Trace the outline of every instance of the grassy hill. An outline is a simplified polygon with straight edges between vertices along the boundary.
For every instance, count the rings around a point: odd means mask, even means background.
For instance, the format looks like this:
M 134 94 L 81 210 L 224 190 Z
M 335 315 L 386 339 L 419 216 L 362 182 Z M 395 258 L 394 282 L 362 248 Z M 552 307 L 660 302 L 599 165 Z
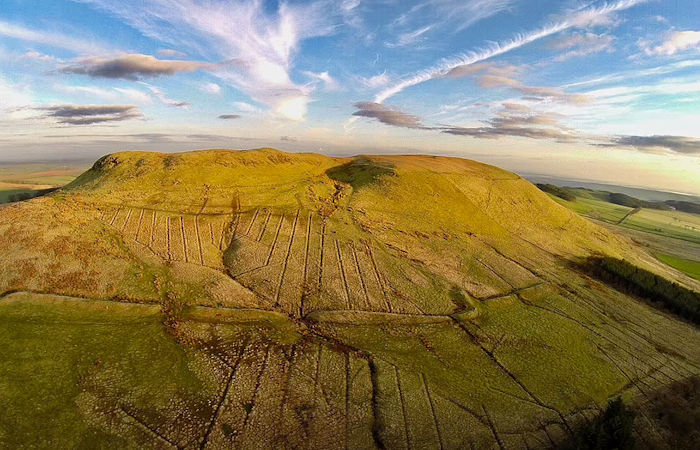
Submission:
M 426 156 L 364 156 L 340 158 L 263 149 L 252 151 L 215 150 L 175 154 L 129 152 L 105 156 L 68 186 L 47 196 L 0 209 L 0 353 L 0 404 L 0 446 L 83 446 L 215 448 L 228 447 L 325 447 L 345 444 L 348 448 L 532 448 L 559 445 L 615 395 L 635 400 L 700 372 L 700 349 L 697 328 L 578 269 L 578 264 L 593 255 L 622 259 L 635 266 L 673 281 L 683 290 L 699 292 L 700 283 L 667 267 L 632 242 L 578 216 L 517 175 L 470 160 Z M 653 429 L 639 427 L 639 439 L 659 440 Z

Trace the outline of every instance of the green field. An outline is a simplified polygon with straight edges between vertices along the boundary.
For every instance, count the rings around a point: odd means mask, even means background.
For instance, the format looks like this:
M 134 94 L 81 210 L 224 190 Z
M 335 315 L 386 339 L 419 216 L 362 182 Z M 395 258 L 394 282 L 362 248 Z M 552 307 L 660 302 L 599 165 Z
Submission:
M 84 164 L 74 164 L 70 165 L 58 164 L 23 164 L 0 166 L 0 204 L 7 203 L 16 199 L 18 195 L 27 197 L 36 195 L 38 191 L 45 189 L 60 187 L 70 183 L 86 168 Z
M 679 270 L 696 279 L 696 280 L 700 280 L 700 262 L 695 260 L 691 260 L 679 258 L 674 256 L 661 254 L 656 254 L 657 258 L 666 264 Z
M 663 211 L 647 209 L 643 209 L 625 220 L 622 225 L 629 228 L 670 237 L 696 243 L 700 243 L 700 215 L 692 214 L 676 211 Z
M 607 202 L 588 195 L 581 196 L 572 201 L 567 201 L 549 193 L 550 198 L 585 217 L 597 221 L 613 231 L 628 236 L 638 243 L 649 248 L 650 252 L 654 254 L 664 263 L 697 280 L 700 266 L 700 215 L 677 211 L 668 211 L 644 208 L 638 210 L 628 207 Z
M 673 382 L 699 374 L 700 337 L 697 328 L 577 269 L 580 260 L 598 254 L 620 259 L 698 291 L 700 284 L 650 256 L 643 248 L 557 204 L 527 181 L 501 169 L 462 159 L 422 156 L 333 158 L 314 154 L 291 154 L 267 149 L 241 152 L 217 150 L 175 154 L 129 152 L 110 155 L 60 191 L 0 211 L 0 356 L 0 448 L 33 448 L 517 448 L 558 447 L 618 394 L 633 402 Z M 657 432 L 641 421 L 636 433 L 645 439 Z M 625 213 L 606 209 L 609 220 Z
M 611 203 L 601 200 L 590 198 L 577 197 L 575 201 L 567 201 L 552 195 L 549 196 L 554 200 L 578 213 L 591 218 L 611 223 L 617 223 L 624 218 L 627 214 L 631 212 L 633 208 L 628 207 Z

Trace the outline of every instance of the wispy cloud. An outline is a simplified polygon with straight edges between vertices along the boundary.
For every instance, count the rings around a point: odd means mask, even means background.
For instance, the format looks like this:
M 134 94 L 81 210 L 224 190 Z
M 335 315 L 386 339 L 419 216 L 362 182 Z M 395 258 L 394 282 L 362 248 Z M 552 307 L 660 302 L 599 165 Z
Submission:
M 127 0 L 116 2 L 109 0 L 82 0 L 119 16 L 146 35 L 179 49 L 191 49 L 194 53 L 220 60 L 235 60 L 240 63 L 235 67 L 221 67 L 216 72 L 217 76 L 244 92 L 256 101 L 266 105 L 281 116 L 295 120 L 303 120 L 312 91 L 309 87 L 295 84 L 290 75 L 300 43 L 307 38 L 328 35 L 334 31 L 334 18 L 340 11 L 332 13 L 327 0 L 321 0 L 303 4 L 280 3 L 278 8 L 271 10 L 262 0 L 214 0 L 203 2 L 192 0 L 158 0 L 144 3 L 140 0 Z
M 12 109 L 26 106 L 34 100 L 28 87 L 10 81 L 4 78 L 0 75 L 0 113 L 6 112 L 10 112 Z
M 200 86 L 200 90 L 203 92 L 213 95 L 219 95 L 221 92 L 221 86 L 215 83 L 208 82 L 201 85 Z
M 126 88 L 111 88 L 107 89 L 94 86 L 59 85 L 55 87 L 58 91 L 74 95 L 80 95 L 93 98 L 97 97 L 103 100 L 116 102 L 120 100 L 122 101 L 126 100 L 143 104 L 148 104 L 152 103 L 152 97 L 148 94 L 139 90 Z
M 34 61 L 42 63 L 54 63 L 59 60 L 55 56 L 49 55 L 36 51 L 28 51 L 18 58 L 21 61 Z
M 602 85 L 620 82 L 628 82 L 632 80 L 636 80 L 648 77 L 661 76 L 691 68 L 695 68 L 700 67 L 700 59 L 680 61 L 649 68 L 632 70 L 616 73 L 612 73 L 605 75 L 586 79 L 563 85 L 564 88 L 581 87 Z
M 317 73 L 310 71 L 306 71 L 302 72 L 315 83 L 320 83 L 326 91 L 336 91 L 340 89 L 340 85 L 327 71 L 323 72 Z
M 186 54 L 177 50 L 173 49 L 160 49 L 157 51 L 158 55 L 165 57 L 176 57 L 181 58 L 186 56 Z
M 254 114 L 258 114 L 262 112 L 258 107 L 249 103 L 243 102 L 234 102 L 233 105 L 238 111 L 248 113 Z
M 400 34 L 395 42 L 388 42 L 384 44 L 389 48 L 402 47 L 415 44 L 423 39 L 423 35 L 427 33 L 432 29 L 434 25 L 428 25 L 413 31 Z
M 694 49 L 700 52 L 700 31 L 694 31 L 675 31 L 668 33 L 663 42 L 657 44 L 653 44 L 647 41 L 640 41 L 640 48 L 648 55 L 663 55 L 670 56 L 683 51 Z
M 222 114 L 224 115 L 219 115 L 218 118 L 224 120 L 230 120 L 239 119 L 241 116 L 237 114 Z
M 494 139 L 507 136 L 514 137 L 524 137 L 534 139 L 545 139 L 556 140 L 560 142 L 571 142 L 578 138 L 577 132 L 561 123 L 563 116 L 555 113 L 534 111 L 524 104 L 504 103 L 495 116 L 488 120 L 483 121 L 484 125 L 475 127 L 459 126 L 447 126 L 434 128 L 448 134 L 486 139 Z
M 650 151 L 660 150 L 692 155 L 700 155 L 700 139 L 690 137 L 657 135 L 650 136 L 617 136 L 610 138 L 610 143 L 602 145 L 605 146 L 625 146 L 634 148 L 639 150 Z
M 579 32 L 556 38 L 549 43 L 549 48 L 556 50 L 563 51 L 563 53 L 557 56 L 554 60 L 561 62 L 573 58 L 591 55 L 605 51 L 612 52 L 615 38 L 608 34 L 598 34 L 590 32 Z
M 439 23 L 443 26 L 448 26 L 455 31 L 460 31 L 478 22 L 510 9 L 517 0 L 424 0 L 417 3 L 394 20 L 394 25 L 409 25 L 426 19 L 434 23 Z
M 444 77 L 449 78 L 458 78 L 470 76 L 477 77 L 477 82 L 481 88 L 490 89 L 504 87 L 510 88 L 528 97 L 532 100 L 546 101 L 554 101 L 563 103 L 580 104 L 589 103 L 593 98 L 580 94 L 570 94 L 561 89 L 548 87 L 534 86 L 527 85 L 515 78 L 521 74 L 525 69 L 521 66 L 516 66 L 508 64 L 498 64 L 486 62 L 482 62 L 467 66 L 460 66 L 449 71 Z
M 160 60 L 150 55 L 136 54 L 126 54 L 118 57 L 109 59 L 103 58 L 92 58 L 84 59 L 75 64 L 62 67 L 60 71 L 67 74 L 80 74 L 94 77 L 118 79 L 136 80 L 146 77 L 155 77 L 163 75 L 172 75 L 178 72 L 192 72 L 207 67 L 211 68 L 213 65 L 190 61 L 168 60 Z
M 87 54 L 101 52 L 105 52 L 104 47 L 100 44 L 95 43 L 94 39 L 81 39 L 69 36 L 59 33 L 53 33 L 46 31 L 29 28 L 22 25 L 8 22 L 0 20 L 0 35 L 11 38 L 71 51 L 78 54 Z
M 357 76 L 360 85 L 366 88 L 371 89 L 375 89 L 383 87 L 387 85 L 391 81 L 389 76 L 385 71 L 382 73 L 368 77 Z
M 152 92 L 155 97 L 164 104 L 168 106 L 187 109 L 190 105 L 190 103 L 186 101 L 182 101 L 173 99 L 169 97 L 159 88 L 155 86 L 151 85 L 147 83 L 141 82 L 148 90 Z
M 479 125 L 426 125 L 420 117 L 403 112 L 397 108 L 371 102 L 360 102 L 355 105 L 358 110 L 352 115 L 375 119 L 383 124 L 396 127 L 418 129 L 458 136 L 483 139 L 521 138 L 552 141 L 569 144 L 574 143 L 606 148 L 622 148 L 633 149 L 649 153 L 664 153 L 690 155 L 700 155 L 700 139 L 694 137 L 659 135 L 646 136 L 628 135 L 615 136 L 584 133 L 565 124 L 566 116 L 552 111 L 538 111 L 522 103 L 503 102 L 490 119 L 479 121 Z
M 647 0 L 620 0 L 612 3 L 608 3 L 598 7 L 587 7 L 571 13 L 568 18 L 529 33 L 517 35 L 509 41 L 495 43 L 483 49 L 471 51 L 465 54 L 448 59 L 433 67 L 408 77 L 379 93 L 375 98 L 375 103 L 382 103 L 407 88 L 438 78 L 443 77 L 451 71 L 462 66 L 469 66 L 506 53 L 541 39 L 572 28 L 584 28 L 592 24 L 599 23 L 604 18 L 615 12 L 624 10 L 646 1 Z

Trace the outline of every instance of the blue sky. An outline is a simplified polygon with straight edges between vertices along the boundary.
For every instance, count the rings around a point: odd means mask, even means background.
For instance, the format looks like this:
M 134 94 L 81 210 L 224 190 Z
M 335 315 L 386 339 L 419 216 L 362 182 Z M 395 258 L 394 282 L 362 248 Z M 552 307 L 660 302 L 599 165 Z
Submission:
M 386 153 L 433 153 L 476 159 L 517 171 L 680 191 L 700 194 L 700 8 L 695 0 L 574 0 L 313 0 L 309 1 L 179 0 L 1 0 L 0 5 L 0 161 L 89 157 L 127 149 L 174 151 L 209 147 L 242 148 L 270 146 L 293 151 L 320 151 L 331 154 Z

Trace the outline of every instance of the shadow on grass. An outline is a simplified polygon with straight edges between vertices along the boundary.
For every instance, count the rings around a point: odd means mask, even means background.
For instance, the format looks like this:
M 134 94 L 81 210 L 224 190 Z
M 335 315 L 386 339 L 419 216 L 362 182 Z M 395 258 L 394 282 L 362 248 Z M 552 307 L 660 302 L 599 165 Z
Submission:
M 0 192 L 0 204 L 5 203 L 11 203 L 24 201 L 43 196 L 55 191 L 60 188 L 56 187 L 55 188 L 39 189 L 16 189 Z
M 635 295 L 645 300 L 655 307 L 669 311 L 680 317 L 696 324 L 700 324 L 700 294 L 663 277 L 636 266 L 624 260 L 603 256 L 591 256 L 580 263 L 578 267 L 589 274 L 610 285 L 623 293 Z
M 334 180 L 351 185 L 354 190 L 358 190 L 364 187 L 378 183 L 381 178 L 387 176 L 395 176 L 395 172 L 392 165 L 388 165 L 380 164 L 363 157 L 358 157 L 348 163 L 328 169 L 326 173 L 328 177 Z

